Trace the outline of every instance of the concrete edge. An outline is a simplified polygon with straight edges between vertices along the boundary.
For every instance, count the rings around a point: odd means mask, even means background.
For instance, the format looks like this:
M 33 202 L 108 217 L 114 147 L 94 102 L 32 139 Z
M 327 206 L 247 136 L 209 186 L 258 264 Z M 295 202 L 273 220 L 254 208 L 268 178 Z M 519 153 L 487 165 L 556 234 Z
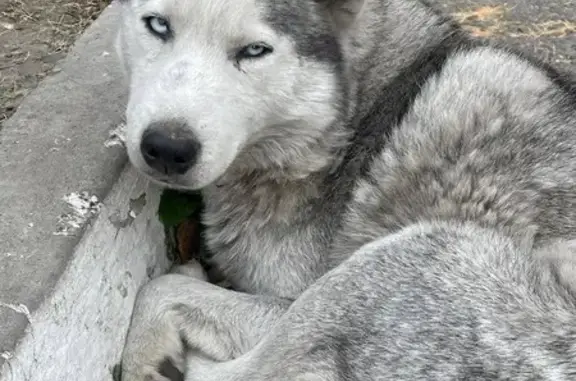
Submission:
M 168 269 L 169 265 L 163 238 L 163 227 L 158 220 L 156 214 L 160 190 L 137 174 L 133 168 L 127 166 L 111 193 L 104 201 L 100 214 L 93 222 L 77 247 L 71 261 L 59 281 L 51 296 L 33 314 L 20 309 L 29 322 L 27 332 L 15 351 L 7 355 L 2 371 L 3 381 L 20 381 L 73 380 L 94 381 L 113 380 L 113 367 L 119 362 L 137 291 L 146 282 Z M 123 228 L 118 228 L 114 222 L 120 207 L 128 205 L 132 208 L 123 207 L 123 213 L 131 222 Z
M 127 163 L 125 151 L 113 134 L 123 119 L 126 86 L 112 47 L 120 8 L 114 1 L 77 41 L 64 61 L 58 65 L 59 72 L 43 81 L 22 103 L 15 115 L 5 123 L 0 133 L 0 239 L 4 242 L 0 251 L 0 381 L 42 380 L 61 381 L 72 380 L 99 381 L 112 379 L 111 369 L 120 357 L 137 290 L 143 283 L 165 271 L 169 265 L 165 250 L 163 229 L 156 216 L 160 190 L 138 175 Z

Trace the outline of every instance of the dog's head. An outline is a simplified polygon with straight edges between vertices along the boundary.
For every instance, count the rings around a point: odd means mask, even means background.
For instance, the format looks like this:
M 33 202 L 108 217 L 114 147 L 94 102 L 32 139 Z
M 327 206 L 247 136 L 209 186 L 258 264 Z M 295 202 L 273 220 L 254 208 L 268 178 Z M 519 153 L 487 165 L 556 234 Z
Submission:
M 130 159 L 138 169 L 155 180 L 174 187 L 196 190 L 210 184 L 223 175 L 242 152 L 263 141 L 273 150 L 275 157 L 259 156 L 259 160 L 282 166 L 283 155 L 296 151 L 283 136 L 290 135 L 305 140 L 321 139 L 326 128 L 334 122 L 342 108 L 342 73 L 343 69 L 341 39 L 364 3 L 360 0 L 120 0 L 123 7 L 123 21 L 116 45 L 130 81 L 130 98 L 127 110 L 127 147 Z

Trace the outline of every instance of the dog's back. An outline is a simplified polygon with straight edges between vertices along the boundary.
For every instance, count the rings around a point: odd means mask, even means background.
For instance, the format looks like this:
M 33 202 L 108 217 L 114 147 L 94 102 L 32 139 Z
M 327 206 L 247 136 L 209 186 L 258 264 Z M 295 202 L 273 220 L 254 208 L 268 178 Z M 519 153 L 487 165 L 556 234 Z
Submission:
M 574 286 L 576 245 L 572 242 L 548 248 L 541 253 L 523 252 L 510 240 L 499 234 L 471 225 L 438 223 L 412 227 L 366 246 L 353 257 L 309 289 L 293 305 L 268 338 L 257 347 L 248 366 L 244 370 L 242 360 L 238 361 L 238 380 L 322 380 L 326 381 L 377 380 L 420 381 L 426 380 L 517 381 L 540 380 L 573 380 L 576 375 L 576 306 L 574 302 Z
M 558 242 L 537 251 L 523 251 L 510 239 L 492 230 L 480 228 L 473 224 L 451 223 L 417 224 L 364 246 L 351 258 L 322 278 L 295 301 L 269 334 L 249 353 L 231 362 L 214 363 L 192 357 L 187 381 L 267 381 L 330 381 L 373 380 L 422 381 L 437 380 L 496 381 L 573 380 L 576 375 L 576 241 Z
M 486 46 L 453 53 L 440 73 L 429 79 L 378 158 L 373 161 L 369 174 L 355 189 L 354 198 L 346 217 L 346 224 L 334 247 L 335 264 L 339 262 L 362 245 L 406 226 L 422 221 L 446 220 L 467 221 L 505 233 L 519 244 L 538 247 L 556 239 L 573 239 L 576 235 L 576 92 L 570 82 L 560 82 L 559 78 L 511 53 Z

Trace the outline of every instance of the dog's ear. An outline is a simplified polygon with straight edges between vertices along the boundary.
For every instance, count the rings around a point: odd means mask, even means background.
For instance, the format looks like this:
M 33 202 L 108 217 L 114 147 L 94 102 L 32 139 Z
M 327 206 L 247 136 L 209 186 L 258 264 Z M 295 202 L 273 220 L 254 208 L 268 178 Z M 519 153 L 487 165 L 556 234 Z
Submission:
M 337 27 L 342 30 L 346 29 L 352 25 L 361 11 L 365 3 L 365 0 L 313 0 L 315 1 L 328 12 Z

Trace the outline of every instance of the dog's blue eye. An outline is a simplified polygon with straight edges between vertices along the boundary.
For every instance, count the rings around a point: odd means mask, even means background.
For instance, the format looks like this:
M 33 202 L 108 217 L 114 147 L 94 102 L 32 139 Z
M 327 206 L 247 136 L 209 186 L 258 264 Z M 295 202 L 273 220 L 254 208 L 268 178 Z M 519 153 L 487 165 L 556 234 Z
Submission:
M 145 23 L 150 32 L 159 37 L 165 40 L 169 38 L 171 34 L 170 26 L 168 20 L 158 16 L 151 16 L 143 18 Z
M 249 58 L 258 58 L 266 55 L 272 52 L 274 50 L 267 45 L 263 43 L 253 43 L 242 48 L 239 52 L 237 57 L 238 59 Z

